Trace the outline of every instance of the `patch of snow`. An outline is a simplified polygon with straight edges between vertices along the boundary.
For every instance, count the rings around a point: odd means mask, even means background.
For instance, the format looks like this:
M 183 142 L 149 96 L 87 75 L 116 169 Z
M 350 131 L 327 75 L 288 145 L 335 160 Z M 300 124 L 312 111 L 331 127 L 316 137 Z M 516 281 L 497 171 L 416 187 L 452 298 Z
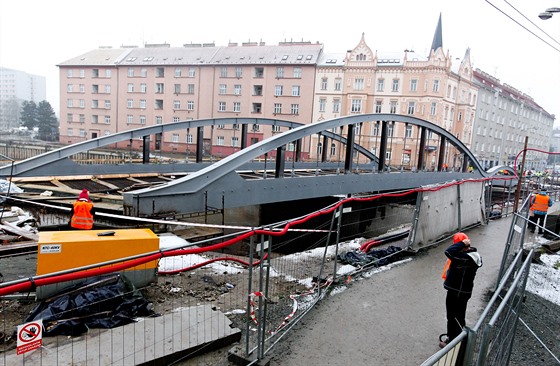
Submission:
M 557 254 L 542 254 L 539 259 L 545 264 L 531 264 L 528 280 L 527 281 L 526 290 L 541 297 L 550 302 L 560 305 L 560 269 L 557 268 L 560 261 L 560 256 Z

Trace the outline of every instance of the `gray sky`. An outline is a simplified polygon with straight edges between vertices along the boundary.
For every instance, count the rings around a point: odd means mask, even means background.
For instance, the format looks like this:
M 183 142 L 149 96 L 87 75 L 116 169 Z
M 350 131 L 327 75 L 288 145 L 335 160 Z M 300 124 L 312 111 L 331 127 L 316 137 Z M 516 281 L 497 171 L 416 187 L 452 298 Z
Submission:
M 344 9 L 345 3 L 285 0 L 278 2 L 248 0 L 178 1 L 116 0 L 81 1 L 59 0 L 55 1 L 33 0 L 24 1 L 0 0 L 0 65 L 34 74 L 46 76 L 47 85 L 47 99 L 58 114 L 59 106 L 59 84 L 57 64 L 101 46 L 142 45 L 146 43 L 168 43 L 173 47 L 179 47 L 186 43 L 200 43 L 215 42 L 217 46 L 225 46 L 229 42 L 263 41 L 270 46 L 284 40 L 321 42 L 326 52 L 343 52 L 356 46 L 363 32 L 372 50 L 387 52 L 411 49 L 421 54 L 428 55 L 440 12 L 443 26 L 443 47 L 454 59 L 463 57 L 467 48 L 471 48 L 471 59 L 474 66 L 529 95 L 548 112 L 556 115 L 556 125 L 560 125 L 560 19 L 560 12 L 544 22 L 537 15 L 547 8 L 560 6 L 557 0 L 469 0 L 433 0 L 353 1 Z

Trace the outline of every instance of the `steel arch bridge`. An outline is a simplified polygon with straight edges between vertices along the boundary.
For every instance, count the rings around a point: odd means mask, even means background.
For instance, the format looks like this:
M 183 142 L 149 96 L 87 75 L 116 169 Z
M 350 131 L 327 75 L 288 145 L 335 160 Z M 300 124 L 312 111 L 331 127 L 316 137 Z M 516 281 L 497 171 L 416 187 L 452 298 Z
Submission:
M 343 195 L 406 189 L 455 180 L 490 177 L 499 171 L 485 172 L 469 149 L 458 139 L 446 130 L 430 122 L 410 116 L 393 114 L 362 114 L 342 117 L 305 125 L 276 119 L 246 118 L 224 118 L 183 121 L 131 130 L 78 143 L 7 166 L 0 168 L 0 177 L 15 176 L 91 175 L 118 173 L 140 173 L 144 172 L 175 173 L 190 173 L 182 178 L 150 188 L 123 193 L 123 208 L 126 214 L 133 216 L 157 216 L 198 212 L 204 212 L 211 208 L 229 208 L 336 195 Z M 435 171 L 424 171 L 424 153 L 418 153 L 414 171 L 394 171 L 389 173 L 385 158 L 389 136 L 389 123 L 401 123 L 419 127 L 419 137 L 418 152 L 425 151 L 428 131 L 434 133 L 439 137 L 439 155 Z M 191 128 L 197 130 L 196 163 L 148 164 L 150 135 Z M 143 140 L 144 164 L 100 165 L 79 165 L 68 158 L 75 154 L 127 140 L 139 139 Z M 215 163 L 202 163 L 202 143 L 204 126 L 241 125 L 241 150 Z M 356 143 L 355 126 L 367 122 L 379 122 L 381 127 L 378 157 Z M 247 147 L 247 128 L 254 124 L 278 126 L 290 129 Z M 323 140 L 323 155 L 313 162 L 302 162 L 300 156 L 302 139 L 315 135 Z M 444 152 L 451 145 L 462 155 L 462 168 L 458 171 L 442 172 Z M 327 162 L 326 153 L 328 140 L 341 142 L 345 147 L 344 164 Z M 287 144 L 294 144 L 296 148 L 295 158 L 290 167 L 286 168 L 285 153 Z M 370 162 L 359 166 L 354 161 L 355 152 L 365 156 Z M 274 163 L 254 162 L 256 158 L 269 155 L 274 156 Z M 346 137 L 332 132 L 346 130 Z M 467 163 L 475 169 L 472 173 L 467 172 Z

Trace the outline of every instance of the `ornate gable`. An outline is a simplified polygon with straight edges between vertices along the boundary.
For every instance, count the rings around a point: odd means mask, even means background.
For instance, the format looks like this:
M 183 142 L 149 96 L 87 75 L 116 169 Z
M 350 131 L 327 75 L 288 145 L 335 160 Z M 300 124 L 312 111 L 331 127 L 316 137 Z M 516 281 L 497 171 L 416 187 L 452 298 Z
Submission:
M 352 50 L 350 52 L 348 56 L 347 62 L 351 63 L 352 62 L 374 62 L 375 55 L 365 41 L 365 35 L 363 32 L 361 39 L 358 45 Z

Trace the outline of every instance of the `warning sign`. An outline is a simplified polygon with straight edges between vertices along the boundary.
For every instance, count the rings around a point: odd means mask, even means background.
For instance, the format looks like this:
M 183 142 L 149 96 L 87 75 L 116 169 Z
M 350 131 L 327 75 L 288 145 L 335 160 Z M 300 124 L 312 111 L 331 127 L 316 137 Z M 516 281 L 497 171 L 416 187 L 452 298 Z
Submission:
M 31 322 L 18 326 L 17 331 L 17 355 L 19 355 L 38 348 L 42 346 L 42 320 L 36 320 L 38 321 Z

